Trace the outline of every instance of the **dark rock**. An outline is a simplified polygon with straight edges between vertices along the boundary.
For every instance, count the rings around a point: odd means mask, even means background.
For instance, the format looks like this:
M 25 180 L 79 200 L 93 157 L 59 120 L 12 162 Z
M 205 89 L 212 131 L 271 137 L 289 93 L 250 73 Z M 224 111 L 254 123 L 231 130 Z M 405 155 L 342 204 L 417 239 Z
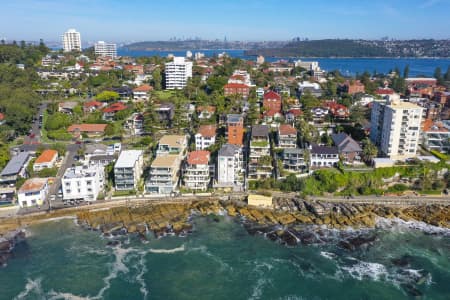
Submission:
M 112 240 L 107 242 L 107 246 L 113 247 L 118 246 L 121 242 L 118 240 Z
M 411 284 L 401 284 L 402 288 L 411 296 L 416 297 L 420 297 L 424 294 L 414 286 Z
M 354 250 L 366 245 L 370 244 L 376 240 L 376 236 L 375 234 L 372 234 L 368 235 L 359 235 L 356 237 L 351 237 L 345 240 L 339 242 L 338 245 L 339 246 L 345 249 L 350 250 Z
M 393 265 L 400 267 L 406 267 L 410 265 L 412 258 L 412 257 L 408 255 L 404 255 L 399 258 L 393 258 L 391 261 Z
M 280 237 L 282 244 L 289 246 L 293 246 L 297 245 L 298 241 L 295 235 L 293 234 L 288 230 L 285 230 L 280 236 Z

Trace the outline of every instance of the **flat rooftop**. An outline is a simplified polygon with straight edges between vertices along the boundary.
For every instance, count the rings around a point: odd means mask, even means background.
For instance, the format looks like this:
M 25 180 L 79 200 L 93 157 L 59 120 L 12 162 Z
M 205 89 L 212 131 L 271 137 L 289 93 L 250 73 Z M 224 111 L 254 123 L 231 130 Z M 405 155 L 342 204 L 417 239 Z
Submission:
M 163 156 L 157 156 L 153 161 L 151 165 L 152 168 L 168 168 L 175 167 L 179 166 L 179 156 L 177 155 L 167 155 Z
M 185 144 L 186 142 L 186 137 L 182 135 L 164 135 L 159 141 L 159 145 L 168 145 L 171 147 L 179 147 Z
M 120 154 L 116 162 L 114 167 L 117 168 L 130 168 L 134 167 L 135 163 L 143 153 L 143 151 L 141 150 L 125 150 L 120 153 Z

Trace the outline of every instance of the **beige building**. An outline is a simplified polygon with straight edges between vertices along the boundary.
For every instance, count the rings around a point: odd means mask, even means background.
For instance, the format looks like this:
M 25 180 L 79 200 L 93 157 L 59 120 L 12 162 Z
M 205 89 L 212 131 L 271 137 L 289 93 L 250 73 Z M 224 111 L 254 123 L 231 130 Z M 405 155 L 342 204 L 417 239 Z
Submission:
M 176 154 L 171 154 L 167 155 L 157 156 L 153 161 L 150 168 L 149 180 L 146 183 L 145 188 L 147 193 L 154 194 L 170 194 L 173 192 L 175 192 L 178 184 L 180 172 L 180 162 L 181 164 L 180 156 Z
M 271 207 L 273 206 L 272 197 L 270 196 L 266 196 L 254 194 L 249 194 L 248 197 L 247 202 L 248 200 L 248 205 L 254 206 L 267 207 Z
M 175 154 L 181 156 L 179 157 L 184 157 L 185 155 L 186 150 L 187 146 L 187 140 L 186 136 L 182 135 L 165 135 L 159 141 L 156 155 L 158 156 L 171 154 Z

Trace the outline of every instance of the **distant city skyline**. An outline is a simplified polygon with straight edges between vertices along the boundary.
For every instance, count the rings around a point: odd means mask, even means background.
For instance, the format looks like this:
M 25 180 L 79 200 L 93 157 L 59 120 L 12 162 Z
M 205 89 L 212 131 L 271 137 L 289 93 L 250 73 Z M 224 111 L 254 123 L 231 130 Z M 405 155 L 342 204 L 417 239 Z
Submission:
M 383 0 L 370 2 L 351 0 L 342 2 L 330 1 L 302 1 L 248 0 L 244 1 L 232 0 L 219 2 L 203 0 L 193 1 L 167 0 L 163 2 L 157 2 L 141 0 L 130 1 L 110 0 L 21 0 L 2 3 L 3 16 L 0 20 L 0 39 L 35 41 L 41 38 L 46 41 L 55 42 L 60 41 L 63 33 L 70 28 L 74 28 L 81 33 L 83 44 L 101 40 L 112 42 L 144 41 L 194 38 L 213 40 L 218 39 L 255 41 L 272 40 L 289 40 L 295 37 L 314 39 L 334 38 L 369 39 L 378 39 L 385 36 L 396 39 L 432 38 L 437 39 L 450 39 L 450 19 L 448 15 L 450 8 L 450 0 L 401 0 L 393 1 Z

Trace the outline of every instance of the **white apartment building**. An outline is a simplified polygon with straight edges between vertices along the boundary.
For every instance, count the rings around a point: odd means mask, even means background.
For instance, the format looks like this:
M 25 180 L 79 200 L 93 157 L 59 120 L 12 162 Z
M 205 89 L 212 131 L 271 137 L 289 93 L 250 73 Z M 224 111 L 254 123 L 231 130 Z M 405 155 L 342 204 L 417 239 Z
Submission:
M 138 186 L 138 182 L 141 177 L 143 170 L 143 166 L 144 162 L 143 157 L 143 150 L 123 150 L 120 154 L 114 166 L 115 188 L 117 190 L 136 190 Z
M 68 31 L 63 34 L 62 39 L 63 51 L 66 52 L 76 51 L 80 51 L 82 50 L 81 43 L 81 36 L 79 32 L 78 32 L 74 29 L 69 29 Z
M 209 164 L 210 155 L 210 151 L 200 150 L 189 152 L 186 161 L 183 171 L 183 182 L 185 187 L 191 190 L 202 191 L 206 191 L 208 187 L 211 180 Z
M 393 94 L 388 101 L 374 101 L 371 114 L 371 139 L 379 148 L 381 154 L 394 160 L 403 160 L 411 157 L 415 157 L 419 141 L 422 113 L 423 108 L 417 105 L 407 102 L 401 101 L 398 94 Z
M 17 192 L 18 196 L 18 203 L 21 208 L 26 207 L 39 206 L 43 204 L 45 200 L 48 193 L 48 189 L 49 187 L 48 182 L 48 178 L 32 178 L 25 181 L 24 183 Z
M 95 55 L 105 57 L 109 57 L 113 58 L 113 59 L 117 57 L 117 45 L 114 43 L 107 43 L 103 41 L 97 41 L 99 42 L 95 43 L 94 49 L 95 51 Z
M 181 160 L 179 155 L 175 154 L 168 154 L 166 155 L 157 156 L 153 161 L 150 168 L 149 180 L 146 182 L 145 187 L 146 192 L 152 194 L 169 195 L 174 192 L 175 192 L 178 184 L 179 178 Z
M 201 125 L 198 131 L 195 135 L 195 140 L 196 150 L 206 150 L 206 149 L 214 144 L 216 140 L 216 126 L 214 125 Z
M 237 145 L 229 144 L 224 144 L 221 148 L 218 153 L 217 172 L 217 178 L 218 186 L 242 186 L 244 173 L 243 154 L 242 147 Z
M 104 168 L 99 166 L 77 166 L 66 169 L 66 170 L 62 179 L 62 183 L 63 200 L 73 200 L 96 201 L 99 192 L 103 190 L 104 182 Z
M 165 66 L 166 85 L 166 89 L 182 89 L 186 86 L 188 78 L 192 78 L 192 62 L 186 61 L 184 57 L 174 57 L 172 62 L 166 63 Z

